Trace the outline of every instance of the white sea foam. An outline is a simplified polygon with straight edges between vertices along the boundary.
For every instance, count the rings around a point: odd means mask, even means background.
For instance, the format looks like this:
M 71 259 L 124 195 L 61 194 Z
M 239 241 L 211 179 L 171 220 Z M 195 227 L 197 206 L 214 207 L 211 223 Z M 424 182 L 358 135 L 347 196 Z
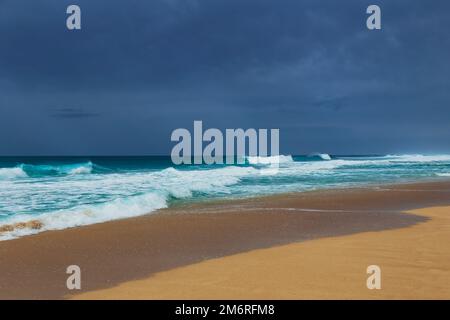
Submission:
M 82 165 L 69 170 L 68 173 L 72 175 L 81 174 L 88 174 L 92 172 L 93 168 L 91 163 L 86 164 L 88 165 Z
M 47 230 L 61 229 L 142 215 L 167 207 L 172 199 L 186 199 L 199 197 L 242 196 L 314 189 L 324 187 L 342 186 L 379 180 L 381 176 L 397 179 L 403 175 L 409 177 L 419 172 L 421 176 L 450 176 L 446 169 L 450 161 L 450 155 L 431 156 L 417 155 L 393 155 L 382 157 L 335 157 L 326 161 L 296 161 L 290 156 L 246 158 L 250 166 L 228 166 L 218 167 L 202 166 L 160 169 L 148 169 L 115 171 L 108 169 L 103 170 L 91 163 L 58 166 L 46 165 L 17 167 L 0 169 L 0 225 L 8 225 L 35 220 L 42 221 L 43 227 L 39 230 L 22 229 L 0 234 L 0 240 L 8 239 Z M 272 177 L 260 175 L 274 164 L 281 164 Z M 93 172 L 94 167 L 97 174 L 88 174 Z
M 391 161 L 412 162 L 433 162 L 446 161 L 450 161 L 450 155 L 444 155 L 446 154 L 438 155 L 432 155 L 412 154 L 406 154 L 402 155 L 389 155 L 382 157 L 388 159 Z
M 331 160 L 331 156 L 328 154 L 318 154 L 319 157 L 324 160 Z
M 163 208 L 167 207 L 167 201 L 165 196 L 154 193 L 125 198 L 119 198 L 106 203 L 95 205 L 85 205 L 66 210 L 46 213 L 39 215 L 17 215 L 9 219 L 5 220 L 4 224 L 12 225 L 21 222 L 27 222 L 37 220 L 41 222 L 43 226 L 40 230 L 26 229 L 20 229 L 5 233 L 0 235 L 0 240 L 6 240 L 22 236 L 49 230 L 59 230 L 79 226 L 87 225 L 142 215 Z
M 317 157 L 323 160 L 331 160 L 331 156 L 329 154 L 323 153 L 314 153 L 307 156 L 310 157 Z
M 29 164 L 23 163 L 17 166 L 16 168 L 21 170 L 29 176 L 34 177 L 58 175 L 65 175 L 88 174 L 93 171 L 93 166 L 92 162 L 85 162 L 87 163 L 65 164 L 60 165 L 42 164 Z
M 159 209 L 167 207 L 170 198 L 191 198 L 194 192 L 209 194 L 230 193 L 229 186 L 239 183 L 242 177 L 257 174 L 257 169 L 250 167 L 236 167 L 232 166 L 217 169 L 195 170 L 178 170 L 171 168 L 155 172 L 116 174 L 82 177 L 67 177 L 64 181 L 48 180 L 31 185 L 25 184 L 10 184 L 8 188 L 0 190 L 0 199 L 7 199 L 4 204 L 4 208 L 11 212 L 24 212 L 2 220 L 1 225 L 11 225 L 18 223 L 39 220 L 44 225 L 40 230 L 22 229 L 0 234 L 0 241 L 48 230 L 57 230 L 147 214 Z M 34 212 L 45 208 L 50 202 L 67 208 L 41 214 L 26 214 L 26 212 Z M 103 202 L 93 203 L 91 197 L 102 193 L 114 198 Z M 23 193 L 31 195 L 29 207 L 23 208 Z M 71 206 L 74 195 L 79 202 L 85 201 L 87 203 Z M 86 194 L 82 199 L 78 194 Z
M 230 193 L 229 186 L 239 183 L 241 178 L 252 175 L 256 175 L 258 171 L 254 168 L 250 167 L 239 167 L 232 166 L 217 169 L 195 170 L 177 170 L 173 168 L 169 168 L 157 173 L 152 174 L 152 178 L 156 181 L 161 181 L 159 184 L 158 189 L 172 197 L 179 198 L 189 198 L 193 196 L 193 192 L 197 192 L 207 194 L 226 194 Z
M 23 178 L 27 177 L 27 175 L 25 171 L 21 168 L 19 167 L 15 167 L 13 168 L 0 168 L 0 180 L 7 180 L 19 178 Z
M 429 162 L 431 163 L 450 160 L 450 156 L 415 156 L 406 155 L 404 156 L 391 156 L 371 158 L 359 160 L 360 159 L 352 158 L 332 159 L 325 161 L 297 162 L 293 162 L 280 169 L 279 175 L 295 176 L 298 175 L 303 176 L 312 174 L 313 175 L 321 174 L 322 175 L 337 174 L 338 169 L 353 168 L 356 170 L 372 168 L 375 166 L 388 168 L 394 164 L 397 165 L 403 165 L 406 167 L 415 162 L 413 159 L 417 159 L 417 163 L 425 163 Z
M 436 173 L 437 176 L 448 177 L 450 177 L 450 173 Z
M 277 155 L 275 156 L 269 156 L 265 157 L 259 156 L 251 156 L 247 157 L 248 163 L 254 165 L 266 165 L 282 163 L 294 162 L 294 161 L 291 155 Z

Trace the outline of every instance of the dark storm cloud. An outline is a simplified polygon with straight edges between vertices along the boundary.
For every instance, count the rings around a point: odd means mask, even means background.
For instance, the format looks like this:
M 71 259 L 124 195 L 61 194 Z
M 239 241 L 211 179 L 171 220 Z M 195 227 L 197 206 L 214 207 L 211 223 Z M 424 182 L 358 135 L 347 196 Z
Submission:
M 450 47 L 447 22 L 450 5 L 445 1 L 393 1 L 207 0 L 52 1 L 4 0 L 0 5 L 0 154 L 80 154 L 138 154 L 167 153 L 170 149 L 170 132 L 177 127 L 190 127 L 193 120 L 203 120 L 208 127 L 242 127 L 281 128 L 281 149 L 287 153 L 307 153 L 317 151 L 339 153 L 365 153 L 450 151 L 449 107 Z M 382 7 L 382 31 L 368 31 L 365 26 L 366 7 L 374 2 Z M 82 31 L 69 31 L 65 28 L 66 6 L 77 3 L 82 9 Z

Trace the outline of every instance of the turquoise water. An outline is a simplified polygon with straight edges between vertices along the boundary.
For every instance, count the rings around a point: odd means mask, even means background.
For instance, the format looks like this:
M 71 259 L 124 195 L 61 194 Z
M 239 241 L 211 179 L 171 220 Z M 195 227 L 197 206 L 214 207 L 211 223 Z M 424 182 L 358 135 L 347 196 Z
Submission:
M 323 155 L 310 156 L 280 156 L 278 168 L 272 159 L 247 159 L 244 165 L 221 165 L 173 166 L 170 157 L 50 157 L 0 158 L 0 226 L 38 219 L 43 223 L 43 228 L 38 231 L 60 229 L 146 214 L 181 201 L 195 201 L 207 199 L 243 197 L 288 192 L 384 183 L 427 180 L 450 176 L 450 155 L 333 156 Z M 8 239 L 37 232 L 37 230 L 21 229 L 0 234 L 0 240 Z

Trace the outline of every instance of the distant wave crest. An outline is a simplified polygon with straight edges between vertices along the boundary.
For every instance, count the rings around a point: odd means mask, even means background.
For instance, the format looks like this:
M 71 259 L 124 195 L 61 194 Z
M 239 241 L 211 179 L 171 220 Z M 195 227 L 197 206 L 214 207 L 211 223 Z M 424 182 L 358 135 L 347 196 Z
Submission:
M 330 155 L 326 153 L 315 153 L 310 155 L 307 157 L 312 158 L 317 158 L 323 160 L 330 160 L 332 159 Z
M 11 180 L 32 177 L 52 176 L 57 175 L 68 175 L 89 174 L 93 172 L 95 165 L 91 162 L 84 163 L 73 164 L 55 165 L 39 165 L 27 164 L 23 163 L 11 168 L 0 168 L 0 180 Z
M 94 166 L 92 162 L 88 162 L 84 163 L 73 164 L 53 165 L 43 165 L 21 164 L 17 167 L 21 169 L 25 172 L 30 176 L 60 175 L 88 174 L 92 172 Z
M 10 180 L 20 178 L 25 178 L 29 176 L 27 174 L 22 168 L 18 167 L 13 167 L 15 168 L 0 168 L 0 180 Z
M 275 156 L 269 156 L 265 157 L 259 156 L 251 156 L 247 157 L 247 160 L 249 164 L 254 165 L 268 165 L 280 163 L 285 163 L 294 162 L 294 161 L 291 155 L 277 155 Z
M 404 154 L 402 155 L 388 155 L 381 157 L 387 159 L 388 159 L 392 161 L 413 162 L 431 162 L 446 161 L 450 161 L 450 155 L 443 154 L 441 155 L 434 155 L 412 154 Z

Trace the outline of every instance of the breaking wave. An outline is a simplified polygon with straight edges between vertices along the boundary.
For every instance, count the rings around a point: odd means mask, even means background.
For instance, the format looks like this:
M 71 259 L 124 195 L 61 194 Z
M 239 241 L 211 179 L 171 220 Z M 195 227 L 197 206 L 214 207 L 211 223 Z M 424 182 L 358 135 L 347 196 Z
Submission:
M 251 156 L 247 157 L 247 160 L 249 164 L 254 165 L 266 165 L 284 163 L 294 162 L 293 157 L 290 155 L 278 155 L 274 156 L 269 156 L 265 157 L 257 156 Z
M 116 197 L 107 201 L 92 204 L 88 203 L 66 208 L 36 215 L 32 214 L 17 214 L 4 219 L 0 225 L 0 240 L 5 240 L 49 230 L 56 230 L 137 216 L 150 213 L 161 208 L 166 208 L 171 199 L 183 199 L 192 198 L 195 193 L 207 195 L 214 193 L 231 193 L 227 187 L 238 183 L 242 177 L 256 174 L 257 170 L 251 167 L 237 167 L 232 166 L 217 169 L 197 170 L 178 170 L 171 167 L 160 171 L 129 174 L 114 174 L 104 175 L 103 179 L 93 180 L 69 181 L 64 184 L 59 183 L 57 193 L 45 192 L 49 182 L 42 183 L 41 188 L 46 201 L 55 203 L 65 193 L 69 198 L 73 192 L 94 193 L 107 193 L 112 194 L 117 193 Z M 39 228 L 14 228 L 10 230 L 4 228 L 7 232 L 1 232 L 1 226 L 23 226 L 32 223 L 38 221 Z M 148 192 L 138 192 L 143 189 Z M 83 168 L 79 166 L 75 169 Z M 35 187 L 39 187 L 38 183 Z
M 20 167 L 17 167 L 13 168 L 0 168 L 0 180 L 9 180 L 13 179 L 22 178 L 28 177 L 26 172 L 21 168 Z
M 307 157 L 312 158 L 317 158 L 323 160 L 330 160 L 332 159 L 330 155 L 325 153 L 315 153 L 317 154 L 312 154 Z
M 93 162 L 87 162 L 85 163 L 72 164 L 56 165 L 41 165 L 21 164 L 17 167 L 24 171 L 28 176 L 34 176 L 57 175 L 65 175 L 86 174 L 90 174 L 93 170 Z
M 157 159 L 144 164 L 135 159 L 127 160 L 132 162 L 122 165 L 118 164 L 117 160 L 101 160 L 93 162 L 31 164 L 21 160 L 16 163 L 5 162 L 5 167 L 0 169 L 0 241 L 43 231 L 68 228 L 147 214 L 170 206 L 172 202 L 227 197 L 242 197 L 296 191 L 303 191 L 334 187 L 342 187 L 374 183 L 384 183 L 417 180 L 424 178 L 450 177 L 450 155 L 398 155 L 376 156 L 331 156 L 326 153 L 306 156 L 283 155 L 264 157 L 247 157 L 245 164 L 236 166 L 230 165 L 189 165 L 173 167 L 169 159 L 164 162 Z

